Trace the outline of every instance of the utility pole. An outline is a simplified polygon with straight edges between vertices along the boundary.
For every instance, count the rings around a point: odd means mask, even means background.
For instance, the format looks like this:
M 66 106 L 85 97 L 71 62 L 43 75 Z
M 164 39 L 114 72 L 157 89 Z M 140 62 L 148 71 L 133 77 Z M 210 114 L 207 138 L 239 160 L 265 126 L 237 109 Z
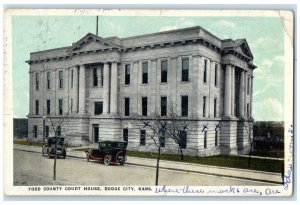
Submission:
M 96 34 L 98 37 L 98 16 L 96 16 Z

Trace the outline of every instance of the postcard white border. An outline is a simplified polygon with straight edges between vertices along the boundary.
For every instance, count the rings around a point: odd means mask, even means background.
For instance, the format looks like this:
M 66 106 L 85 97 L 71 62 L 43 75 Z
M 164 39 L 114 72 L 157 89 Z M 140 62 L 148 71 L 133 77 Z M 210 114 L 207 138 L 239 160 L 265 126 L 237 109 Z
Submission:
M 285 99 L 284 110 L 285 132 L 285 173 L 287 176 L 291 165 L 293 171 L 293 152 L 290 151 L 293 146 L 293 135 L 289 129 L 293 122 L 293 56 L 294 34 L 293 28 L 294 24 L 293 19 L 293 13 L 289 11 L 277 10 L 278 11 L 266 10 L 200 10 L 190 10 L 186 11 L 182 10 L 132 10 L 124 9 L 120 10 L 96 9 L 92 10 L 82 9 L 37 9 L 7 9 L 4 13 L 4 96 L 4 132 L 6 136 L 4 139 L 4 190 L 6 195 L 81 195 L 132 196 L 202 196 L 251 196 L 251 194 L 241 191 L 234 193 L 230 192 L 226 193 L 207 193 L 208 190 L 217 190 L 232 188 L 230 187 L 216 187 L 212 186 L 206 187 L 191 187 L 195 190 L 205 189 L 206 194 L 185 194 L 180 191 L 177 194 L 177 189 L 181 190 L 185 187 L 168 187 L 176 191 L 155 193 L 156 188 L 162 187 L 152 187 L 152 191 L 147 192 L 133 191 L 104 191 L 103 188 L 101 192 L 75 191 L 66 191 L 65 188 L 71 186 L 60 186 L 63 191 L 43 191 L 44 186 L 39 186 L 42 190 L 38 192 L 29 191 L 27 186 L 13 186 L 13 107 L 12 98 L 13 94 L 12 85 L 12 33 L 11 20 L 12 16 L 17 15 L 84 15 L 121 16 L 158 16 L 160 15 L 169 16 L 257 16 L 266 17 L 279 16 L 283 19 L 285 31 Z M 271 186 L 273 187 L 257 186 L 251 188 L 258 189 L 259 195 L 266 196 L 266 189 L 275 189 L 279 191 L 271 196 L 290 196 L 293 192 L 293 175 L 290 176 L 291 181 L 281 186 Z M 246 187 L 237 186 L 233 186 L 242 190 Z M 120 190 L 125 187 L 120 186 Z M 54 186 L 45 186 L 49 188 Z

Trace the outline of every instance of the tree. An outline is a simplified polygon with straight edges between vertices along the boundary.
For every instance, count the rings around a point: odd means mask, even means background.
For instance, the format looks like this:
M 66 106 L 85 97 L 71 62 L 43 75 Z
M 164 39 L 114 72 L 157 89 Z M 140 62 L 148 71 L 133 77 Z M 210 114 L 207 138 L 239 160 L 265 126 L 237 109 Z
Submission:
M 157 153 L 156 176 L 155 185 L 158 185 L 159 173 L 159 165 L 163 146 L 166 151 L 169 150 L 165 146 L 165 142 L 169 139 L 174 142 L 178 147 L 182 161 L 183 159 L 183 151 L 186 147 L 187 141 L 187 134 L 191 131 L 193 126 L 188 121 L 184 119 L 180 119 L 180 118 L 175 112 L 172 105 L 170 107 L 170 112 L 165 116 L 161 116 L 157 111 L 150 115 L 150 117 L 136 115 L 138 116 L 133 117 L 137 120 L 132 120 L 131 123 L 140 133 L 141 135 L 143 134 L 145 138 L 145 141 L 152 142 L 147 145 L 149 146 L 154 145 L 156 149 Z M 146 145 L 144 142 L 140 142 L 142 146 Z
M 166 130 L 168 137 L 172 139 L 178 147 L 179 153 L 180 151 L 181 160 L 183 160 L 184 159 L 183 150 L 184 149 L 186 148 L 187 132 L 191 130 L 192 126 L 191 125 L 188 121 L 180 119 L 176 112 L 174 111 L 174 107 L 172 106 L 170 106 L 170 112 L 169 112 L 166 124 L 167 124 L 166 129 Z
M 66 113 L 61 116 L 49 116 L 46 118 L 48 122 L 51 126 L 52 129 L 54 133 L 55 139 L 55 146 L 54 148 L 55 152 L 53 170 L 53 179 L 55 182 L 56 178 L 56 173 L 57 155 L 57 145 L 60 140 L 61 136 L 61 132 L 62 128 L 63 127 L 67 124 L 69 117 L 70 116 L 72 107 L 70 105 L 70 107 Z
M 159 165 L 161 154 L 162 141 L 165 140 L 164 132 L 165 132 L 166 127 L 166 123 L 161 120 L 160 116 L 156 113 L 155 113 L 152 118 L 146 118 L 142 116 L 136 116 L 137 121 L 132 121 L 132 124 L 138 129 L 140 133 L 142 138 L 140 143 L 142 146 L 146 145 L 147 140 L 148 142 L 152 142 L 152 144 L 148 144 L 148 146 L 152 145 L 156 145 L 155 146 L 157 150 L 157 154 L 156 173 L 155 183 L 156 187 L 158 185 L 159 173 Z

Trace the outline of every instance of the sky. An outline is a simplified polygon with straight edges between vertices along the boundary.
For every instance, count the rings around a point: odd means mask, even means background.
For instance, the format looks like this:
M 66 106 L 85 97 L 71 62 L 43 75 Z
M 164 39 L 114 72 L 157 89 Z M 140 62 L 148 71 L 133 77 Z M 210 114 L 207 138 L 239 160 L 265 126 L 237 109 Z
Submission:
M 222 39 L 232 38 L 233 39 L 245 38 L 248 43 L 254 57 L 254 63 L 257 67 L 254 71 L 253 94 L 253 116 L 256 121 L 283 121 L 284 117 L 284 34 L 281 17 L 202 17 L 190 16 L 179 17 L 149 16 L 145 17 L 141 16 L 137 17 L 133 16 L 101 16 L 99 19 L 99 36 L 104 37 L 114 36 L 121 37 L 127 37 L 151 33 L 194 26 L 200 26 Z M 96 27 L 96 16 L 14 16 L 12 19 L 12 32 L 13 86 L 13 111 L 14 117 L 25 118 L 29 111 L 29 65 L 24 61 L 29 60 L 30 52 L 34 52 L 54 48 L 69 46 L 80 39 L 88 33 L 95 33 Z

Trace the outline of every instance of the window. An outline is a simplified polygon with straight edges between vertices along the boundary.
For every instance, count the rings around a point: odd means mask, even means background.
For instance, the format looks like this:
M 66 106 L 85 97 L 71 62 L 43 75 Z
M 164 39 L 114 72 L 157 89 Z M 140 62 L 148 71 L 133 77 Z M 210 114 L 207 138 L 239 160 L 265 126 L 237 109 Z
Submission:
M 125 116 L 129 116 L 130 112 L 130 98 L 125 98 Z
M 181 149 L 186 149 L 187 145 L 187 132 L 185 131 L 180 131 L 180 142 L 179 140 L 180 145 L 179 145 Z
M 215 86 L 218 86 L 218 66 L 219 65 L 215 64 Z
M 218 130 L 215 130 L 215 145 L 217 148 L 218 144 Z
M 148 62 L 143 62 L 142 65 L 142 84 L 147 84 L 148 82 Z
M 204 147 L 206 150 L 207 146 L 207 130 L 205 130 L 204 133 Z
M 159 139 L 160 143 L 160 147 L 165 147 L 165 137 L 166 133 L 165 130 L 161 130 L 161 134 Z
M 38 126 L 34 125 L 33 128 L 33 134 L 34 138 L 37 138 Z
M 216 119 L 217 115 L 217 98 L 215 98 L 214 101 L 214 116 Z
M 98 79 L 97 72 L 97 68 L 93 68 L 93 86 L 98 86 Z
M 51 111 L 51 106 L 50 108 L 51 104 L 50 100 L 47 100 L 47 115 L 50 115 Z
M 207 83 L 207 61 L 205 58 L 204 63 L 204 67 L 203 80 L 204 83 Z
M 130 83 L 130 64 L 126 64 L 128 65 L 125 65 L 125 85 L 129 85 Z
M 247 117 L 250 117 L 250 114 L 249 103 L 247 103 Z
M 147 97 L 142 97 L 142 116 L 147 116 Z
M 181 104 L 182 116 L 188 116 L 188 96 L 182 96 L 181 99 Z
M 59 125 L 57 128 L 57 137 L 61 137 L 61 127 Z
M 146 144 L 146 130 L 140 130 L 140 144 L 141 146 L 145 146 Z
M 129 142 L 128 141 L 128 128 L 124 128 L 126 129 L 123 129 L 123 141 Z
M 161 116 L 166 116 L 167 112 L 167 97 L 161 97 Z
M 94 105 L 94 115 L 101 115 L 103 112 L 103 102 L 95 102 Z
M 39 100 L 35 100 L 35 114 L 38 115 L 39 115 Z
M 63 71 L 59 71 L 59 88 L 63 88 Z
M 47 139 L 49 136 L 49 126 L 45 126 L 45 138 Z
M 62 115 L 63 113 L 63 100 L 61 99 L 57 100 L 59 101 L 59 115 Z
M 35 75 L 36 79 L 36 90 L 39 90 L 39 73 L 36 73 L 36 77 Z
M 47 72 L 47 89 L 51 89 L 51 72 Z
M 247 93 L 249 96 L 250 90 L 250 77 L 248 77 L 247 80 Z
M 182 81 L 188 81 L 189 79 L 189 59 L 187 58 L 183 58 L 182 61 Z
M 73 88 L 73 84 L 74 74 L 74 70 L 72 68 L 71 73 L 71 88 Z
M 73 113 L 73 98 L 71 98 L 71 103 L 70 112 Z
M 168 78 L 168 64 L 167 60 L 163 60 L 162 62 L 161 60 L 161 81 L 162 83 L 166 83 Z
M 101 85 L 103 88 L 103 67 L 101 67 L 100 71 Z
M 206 117 L 206 96 L 203 96 L 203 117 Z

